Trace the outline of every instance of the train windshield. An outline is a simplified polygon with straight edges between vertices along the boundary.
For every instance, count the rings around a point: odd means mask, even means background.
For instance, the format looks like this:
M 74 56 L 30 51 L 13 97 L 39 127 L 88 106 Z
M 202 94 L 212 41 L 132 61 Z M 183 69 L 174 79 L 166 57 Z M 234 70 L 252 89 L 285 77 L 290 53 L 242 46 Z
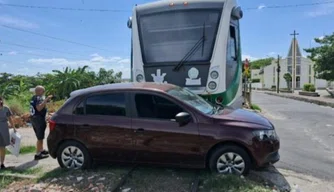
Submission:
M 167 91 L 168 94 L 193 106 L 197 109 L 204 113 L 209 114 L 214 110 L 214 107 L 200 96 L 192 92 L 186 88 L 176 87 L 178 88 L 174 88 Z
M 221 15 L 221 11 L 216 9 L 196 9 L 192 10 L 181 10 L 170 12 L 162 12 L 146 15 L 139 15 L 138 20 L 139 32 L 142 50 L 143 58 L 145 64 L 166 63 L 171 63 L 180 62 L 184 57 L 194 46 L 198 40 L 205 36 L 205 40 L 198 48 L 187 62 L 206 62 L 210 61 L 212 54 L 217 31 Z

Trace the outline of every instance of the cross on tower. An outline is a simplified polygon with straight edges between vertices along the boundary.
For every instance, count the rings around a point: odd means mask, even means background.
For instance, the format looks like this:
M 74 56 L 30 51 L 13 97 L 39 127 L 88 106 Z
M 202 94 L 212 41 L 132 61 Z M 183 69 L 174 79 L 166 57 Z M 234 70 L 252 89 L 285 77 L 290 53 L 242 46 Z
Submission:
M 300 34 L 295 32 L 297 31 L 294 30 L 293 34 L 289 34 L 295 37 L 293 38 L 296 39 L 296 36 Z

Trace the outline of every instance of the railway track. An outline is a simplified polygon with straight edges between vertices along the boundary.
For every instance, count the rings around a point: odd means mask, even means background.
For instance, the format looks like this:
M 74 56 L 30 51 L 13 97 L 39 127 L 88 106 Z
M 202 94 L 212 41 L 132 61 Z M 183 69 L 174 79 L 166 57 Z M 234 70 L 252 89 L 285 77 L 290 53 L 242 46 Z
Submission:
M 122 188 L 131 176 L 132 174 L 138 167 L 139 166 L 135 165 L 124 175 L 123 176 L 117 184 L 112 188 L 111 192 L 118 192 L 122 191 Z M 200 181 L 200 171 L 195 171 L 193 179 L 191 180 L 189 192 L 198 192 L 199 185 Z
M 132 167 L 121 179 L 118 183 L 111 191 L 112 192 L 117 192 L 121 191 L 122 186 L 126 183 L 127 180 L 135 170 L 137 167 L 137 165 L 136 165 Z
M 196 171 L 194 175 L 194 178 L 191 183 L 190 192 L 198 192 L 199 185 L 200 181 L 200 171 Z

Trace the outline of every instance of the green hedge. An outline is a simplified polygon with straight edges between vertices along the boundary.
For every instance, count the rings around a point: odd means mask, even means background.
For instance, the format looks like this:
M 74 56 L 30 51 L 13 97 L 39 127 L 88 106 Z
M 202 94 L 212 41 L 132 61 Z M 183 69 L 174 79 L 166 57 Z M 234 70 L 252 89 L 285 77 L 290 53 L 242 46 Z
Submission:
M 260 79 L 252 79 L 252 83 L 259 83 L 260 81 Z
M 306 91 L 311 92 L 315 92 L 316 89 L 315 88 L 314 84 L 306 83 L 308 84 L 304 84 L 303 86 L 303 90 Z

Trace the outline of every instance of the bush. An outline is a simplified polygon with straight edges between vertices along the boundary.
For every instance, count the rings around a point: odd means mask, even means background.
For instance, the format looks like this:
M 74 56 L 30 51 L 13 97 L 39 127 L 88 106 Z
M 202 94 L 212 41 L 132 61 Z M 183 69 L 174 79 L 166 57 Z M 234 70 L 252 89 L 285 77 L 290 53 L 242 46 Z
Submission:
M 271 88 L 272 89 L 276 89 L 276 85 L 272 85 Z
M 260 81 L 260 79 L 252 79 L 252 83 L 259 83 Z
M 255 110 L 262 111 L 260 107 L 258 105 L 254 104 L 252 104 L 251 107 L 251 109 Z
M 14 115 L 22 115 L 25 113 L 29 112 L 30 102 L 31 96 L 32 98 L 32 93 L 28 92 L 23 92 L 19 94 L 8 98 L 9 99 L 5 101 L 6 105 L 8 105 Z
M 58 100 L 60 101 L 51 102 L 47 104 L 48 112 L 53 113 L 57 111 L 65 102 L 65 100 Z
M 308 84 L 304 84 L 303 89 L 305 91 L 311 92 L 315 92 L 316 89 L 315 88 L 314 84 L 312 84 L 306 83 Z
M 311 92 L 315 92 L 316 90 L 315 86 L 312 84 L 311 84 L 309 88 L 310 93 Z

